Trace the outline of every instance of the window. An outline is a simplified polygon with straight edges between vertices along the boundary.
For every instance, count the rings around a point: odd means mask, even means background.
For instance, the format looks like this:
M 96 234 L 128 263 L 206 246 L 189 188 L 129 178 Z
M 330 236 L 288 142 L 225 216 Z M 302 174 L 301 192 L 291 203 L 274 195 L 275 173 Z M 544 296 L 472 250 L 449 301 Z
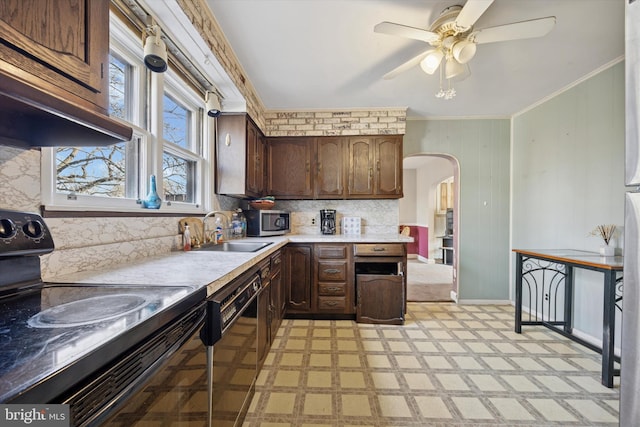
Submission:
M 160 209 L 201 212 L 204 195 L 203 187 L 205 166 L 203 151 L 203 96 L 193 90 L 171 69 L 161 75 L 154 75 L 145 68 L 141 60 L 143 52 L 140 36 L 133 33 L 112 14 L 109 65 L 109 113 L 112 118 L 126 122 L 135 130 L 131 141 L 104 147 L 60 147 L 43 149 L 43 197 L 45 206 L 53 209 L 74 210 L 105 210 L 128 211 L 141 209 L 138 201 L 147 195 L 149 175 L 157 175 L 159 193 L 163 193 L 165 202 Z M 160 128 L 151 124 L 163 122 Z M 163 96 L 149 96 L 157 92 Z
M 202 125 L 203 110 L 201 98 L 190 90 L 175 74 L 168 71 L 163 99 L 162 119 L 163 159 L 162 163 L 163 189 L 166 202 L 192 203 L 199 204 L 201 197 L 198 182 L 204 162 L 200 142 L 203 134 L 199 130 Z

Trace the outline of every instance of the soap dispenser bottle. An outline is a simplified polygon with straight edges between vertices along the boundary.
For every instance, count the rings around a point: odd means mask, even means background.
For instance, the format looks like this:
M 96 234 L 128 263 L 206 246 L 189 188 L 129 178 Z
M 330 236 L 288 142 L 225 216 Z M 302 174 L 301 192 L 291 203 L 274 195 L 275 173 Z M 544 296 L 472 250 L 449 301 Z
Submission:
M 186 251 L 190 251 L 191 249 L 191 237 L 189 227 L 187 224 L 185 224 L 183 234 L 183 250 Z

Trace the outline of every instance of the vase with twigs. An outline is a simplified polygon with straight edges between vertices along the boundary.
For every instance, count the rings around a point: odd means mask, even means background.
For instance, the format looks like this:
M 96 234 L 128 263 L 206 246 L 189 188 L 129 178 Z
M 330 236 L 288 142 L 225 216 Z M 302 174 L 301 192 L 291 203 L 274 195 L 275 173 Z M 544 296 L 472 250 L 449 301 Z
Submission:
M 599 237 L 603 240 L 604 244 L 600 248 L 600 254 L 604 256 L 613 256 L 615 252 L 615 249 L 611 242 L 614 236 L 617 227 L 613 224 L 605 224 L 603 225 L 599 225 L 593 230 L 588 235 Z

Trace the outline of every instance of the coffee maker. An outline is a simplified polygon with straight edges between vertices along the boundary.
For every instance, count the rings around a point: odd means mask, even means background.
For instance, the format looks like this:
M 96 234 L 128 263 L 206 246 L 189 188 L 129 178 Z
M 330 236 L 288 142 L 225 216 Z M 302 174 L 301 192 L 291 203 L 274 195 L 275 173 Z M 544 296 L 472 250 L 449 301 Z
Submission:
M 327 235 L 331 235 L 336 233 L 336 210 L 328 209 L 321 209 L 320 212 L 320 223 L 321 233 Z

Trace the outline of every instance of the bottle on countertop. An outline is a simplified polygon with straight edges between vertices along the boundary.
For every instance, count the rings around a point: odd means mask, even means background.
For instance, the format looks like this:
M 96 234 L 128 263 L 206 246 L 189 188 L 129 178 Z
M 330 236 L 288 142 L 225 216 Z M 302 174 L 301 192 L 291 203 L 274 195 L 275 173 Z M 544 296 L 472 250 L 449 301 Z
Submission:
M 185 223 L 183 234 L 183 250 L 186 251 L 190 251 L 191 249 L 191 236 L 189 228 L 190 227 L 186 224 Z
M 220 217 L 216 217 L 215 222 L 215 244 L 217 244 L 223 242 L 224 238 L 223 229 L 224 231 L 224 224 Z
M 238 208 L 237 212 L 241 222 L 241 237 L 246 239 L 247 235 L 247 221 L 245 216 L 242 211 L 242 209 Z
M 232 214 L 231 225 L 231 238 L 236 239 L 242 238 L 242 222 L 240 218 L 239 214 L 237 211 Z

